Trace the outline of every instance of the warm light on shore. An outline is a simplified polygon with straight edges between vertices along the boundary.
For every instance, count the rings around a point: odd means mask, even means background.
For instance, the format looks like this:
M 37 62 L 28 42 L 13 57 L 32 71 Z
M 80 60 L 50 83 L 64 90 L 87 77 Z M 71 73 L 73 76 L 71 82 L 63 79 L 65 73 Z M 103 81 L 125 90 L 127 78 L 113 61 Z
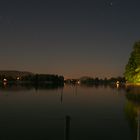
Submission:
M 20 77 L 17 77 L 17 80 L 20 80 Z
M 4 77 L 3 82 L 7 82 L 7 79 L 5 78 Z
M 119 88 L 120 84 L 120 82 L 118 80 L 116 83 L 117 88 Z

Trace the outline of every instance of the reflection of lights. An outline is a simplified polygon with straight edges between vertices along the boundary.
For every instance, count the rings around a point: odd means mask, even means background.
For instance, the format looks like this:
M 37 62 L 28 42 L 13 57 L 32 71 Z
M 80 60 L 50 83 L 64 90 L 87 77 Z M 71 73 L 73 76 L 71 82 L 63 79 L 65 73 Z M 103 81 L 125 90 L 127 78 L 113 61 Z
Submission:
M 119 84 L 116 84 L 117 88 L 119 88 Z
M 3 85 L 6 86 L 7 84 L 7 79 L 5 77 L 3 80 Z
M 3 85 L 6 86 L 7 84 L 7 82 L 3 82 Z

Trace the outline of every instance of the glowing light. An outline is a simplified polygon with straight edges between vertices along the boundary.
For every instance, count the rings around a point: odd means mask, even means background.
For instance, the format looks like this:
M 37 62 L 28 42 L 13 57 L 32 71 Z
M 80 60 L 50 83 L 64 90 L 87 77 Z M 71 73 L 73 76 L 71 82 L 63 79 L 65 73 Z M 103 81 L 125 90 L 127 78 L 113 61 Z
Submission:
M 7 84 L 7 79 L 5 77 L 3 80 L 3 85 L 6 86 Z
M 80 81 L 76 82 L 79 84 L 80 84 Z
M 17 77 L 17 80 L 20 80 L 20 77 Z
M 5 87 L 7 84 L 7 82 L 6 82 L 3 83 Z
M 117 88 L 119 88 L 120 84 L 120 82 L 118 80 L 116 83 Z
M 7 82 L 7 79 L 5 78 L 4 77 L 3 82 Z

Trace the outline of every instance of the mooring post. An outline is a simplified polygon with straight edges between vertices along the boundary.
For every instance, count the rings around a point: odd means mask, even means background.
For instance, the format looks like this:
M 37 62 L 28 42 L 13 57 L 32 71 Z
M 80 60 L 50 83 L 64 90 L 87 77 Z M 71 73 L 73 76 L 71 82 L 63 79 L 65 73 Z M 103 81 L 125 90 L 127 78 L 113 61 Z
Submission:
M 65 118 L 65 140 L 69 140 L 70 138 L 70 125 L 71 117 L 67 115 Z
M 140 111 L 138 110 L 137 125 L 137 140 L 140 140 Z

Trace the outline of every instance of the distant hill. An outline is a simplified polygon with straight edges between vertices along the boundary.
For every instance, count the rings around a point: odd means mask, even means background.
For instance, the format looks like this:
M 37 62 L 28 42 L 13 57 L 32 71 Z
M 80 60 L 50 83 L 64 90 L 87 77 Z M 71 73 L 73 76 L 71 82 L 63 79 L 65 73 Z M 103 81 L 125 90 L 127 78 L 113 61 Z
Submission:
M 28 76 L 29 75 L 33 75 L 33 73 L 24 71 L 20 71 L 8 70 L 0 70 L 0 76 L 5 75 L 3 76 L 9 77 L 9 76 L 14 78 L 19 77 Z

